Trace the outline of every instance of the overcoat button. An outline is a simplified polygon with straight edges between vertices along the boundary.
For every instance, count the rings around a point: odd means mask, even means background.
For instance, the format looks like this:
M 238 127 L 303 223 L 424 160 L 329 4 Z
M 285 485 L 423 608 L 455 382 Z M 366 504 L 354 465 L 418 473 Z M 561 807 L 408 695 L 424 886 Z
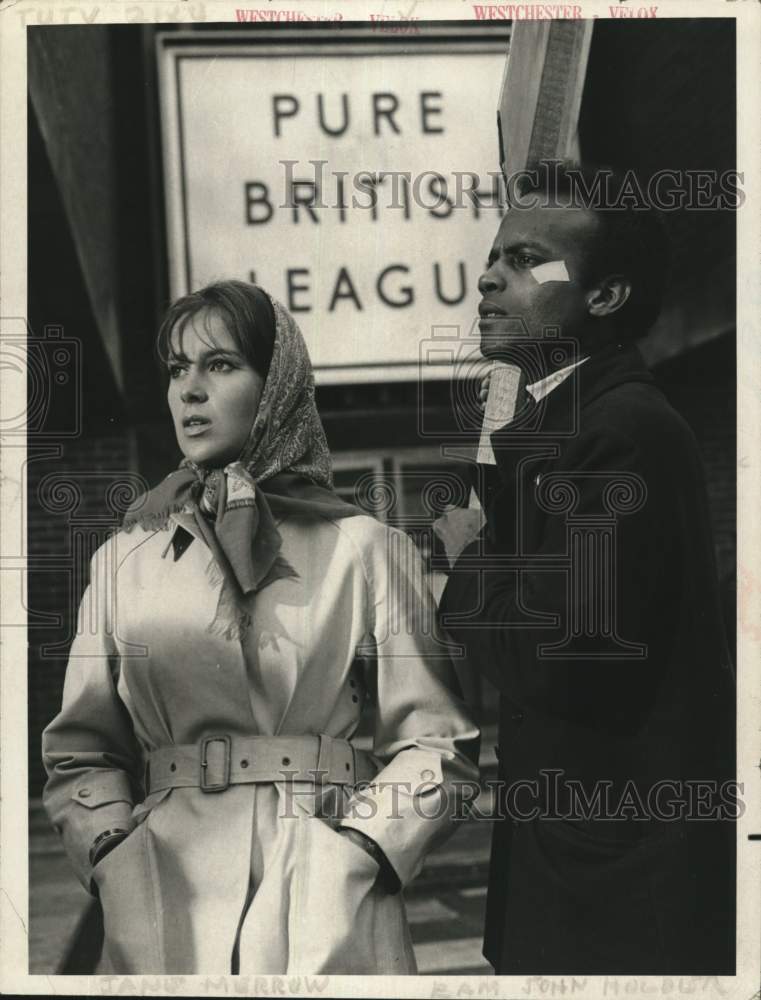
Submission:
M 91 795 L 91 790 L 87 788 L 81 788 L 78 793 L 79 797 L 86 798 Z
M 240 765 L 242 768 L 246 768 L 250 765 L 248 759 L 243 759 L 241 760 Z
M 352 701 L 355 703 L 359 702 L 357 701 L 359 700 L 357 695 L 352 695 Z
M 288 766 L 291 762 L 289 757 L 285 757 L 283 758 L 282 759 L 282 764 L 286 766 Z
M 170 765 L 170 770 L 171 772 L 175 772 L 176 770 L 176 765 L 173 761 Z
M 353 678 L 349 680 L 349 684 L 352 688 L 356 687 L 356 683 Z

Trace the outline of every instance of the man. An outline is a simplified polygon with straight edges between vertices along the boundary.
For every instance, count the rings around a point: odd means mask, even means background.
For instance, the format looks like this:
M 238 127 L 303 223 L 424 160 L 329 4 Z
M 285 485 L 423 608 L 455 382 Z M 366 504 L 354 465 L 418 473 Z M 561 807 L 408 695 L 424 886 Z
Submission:
M 468 665 L 490 679 L 500 692 L 498 812 L 494 826 L 484 952 L 499 974 L 731 974 L 734 970 L 734 771 L 734 686 L 723 630 L 703 475 L 693 434 L 654 384 L 633 341 L 650 327 L 659 313 L 667 265 L 664 232 L 651 211 L 573 205 L 579 173 L 539 171 L 507 210 L 479 283 L 481 354 L 523 367 L 523 403 L 513 420 L 490 435 L 496 463 L 477 486 L 487 519 L 481 537 L 459 556 L 441 599 L 442 624 L 464 649 Z M 582 173 L 587 191 L 594 190 L 593 176 Z

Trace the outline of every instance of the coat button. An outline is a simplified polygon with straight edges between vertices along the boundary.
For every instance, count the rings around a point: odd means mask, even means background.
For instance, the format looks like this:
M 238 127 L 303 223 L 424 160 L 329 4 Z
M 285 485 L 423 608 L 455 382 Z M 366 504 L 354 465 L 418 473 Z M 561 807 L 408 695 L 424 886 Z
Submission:
M 170 770 L 171 772 L 175 772 L 177 768 L 176 765 L 176 763 L 172 762 L 170 765 Z
M 285 767 L 286 766 L 290 765 L 291 762 L 289 756 L 288 758 L 287 756 L 282 758 L 282 763 Z
M 356 687 L 356 683 L 354 679 L 349 679 L 349 683 L 350 687 L 354 688 Z
M 84 798 L 88 798 L 91 794 L 91 790 L 88 788 L 81 788 L 78 793 L 79 797 Z
M 249 762 L 248 759 L 243 758 L 240 762 L 240 766 L 245 769 L 249 766 Z
M 359 699 L 357 695 L 352 695 L 352 700 L 354 703 L 358 703 Z

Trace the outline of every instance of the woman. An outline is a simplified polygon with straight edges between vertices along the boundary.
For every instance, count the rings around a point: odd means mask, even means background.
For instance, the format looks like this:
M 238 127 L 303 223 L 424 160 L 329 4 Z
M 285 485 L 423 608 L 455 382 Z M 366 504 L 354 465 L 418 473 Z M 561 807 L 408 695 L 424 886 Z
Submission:
M 475 779 L 479 736 L 455 693 L 451 665 L 427 625 L 434 619 L 417 554 L 407 536 L 370 518 L 332 493 L 329 455 L 314 401 L 313 377 L 304 340 L 289 312 L 255 286 L 229 280 L 184 297 L 171 307 L 159 333 L 159 348 L 169 367 L 168 401 L 184 463 L 129 510 L 123 530 L 96 552 L 67 671 L 61 712 L 44 732 L 45 804 L 83 883 L 103 903 L 106 957 L 115 972 L 242 973 L 413 973 L 415 964 L 399 889 L 417 874 L 427 851 L 451 829 L 459 782 Z M 371 694 L 376 704 L 373 756 L 349 743 Z

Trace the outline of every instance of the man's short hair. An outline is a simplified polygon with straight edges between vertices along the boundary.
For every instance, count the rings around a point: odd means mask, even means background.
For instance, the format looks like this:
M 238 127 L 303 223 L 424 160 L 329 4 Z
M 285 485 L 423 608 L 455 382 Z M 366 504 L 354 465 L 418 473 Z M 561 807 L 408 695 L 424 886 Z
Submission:
M 558 207 L 576 207 L 593 210 L 603 223 L 600 237 L 590 251 L 584 281 L 591 286 L 596 280 L 611 274 L 623 274 L 632 282 L 630 298 L 615 315 L 624 336 L 634 338 L 644 335 L 660 314 L 669 275 L 670 254 L 669 243 L 661 213 L 646 200 L 642 187 L 633 171 L 622 172 L 606 167 L 555 160 L 542 160 L 531 166 L 517 179 L 516 190 L 521 197 L 534 194 L 541 196 L 539 204 Z

